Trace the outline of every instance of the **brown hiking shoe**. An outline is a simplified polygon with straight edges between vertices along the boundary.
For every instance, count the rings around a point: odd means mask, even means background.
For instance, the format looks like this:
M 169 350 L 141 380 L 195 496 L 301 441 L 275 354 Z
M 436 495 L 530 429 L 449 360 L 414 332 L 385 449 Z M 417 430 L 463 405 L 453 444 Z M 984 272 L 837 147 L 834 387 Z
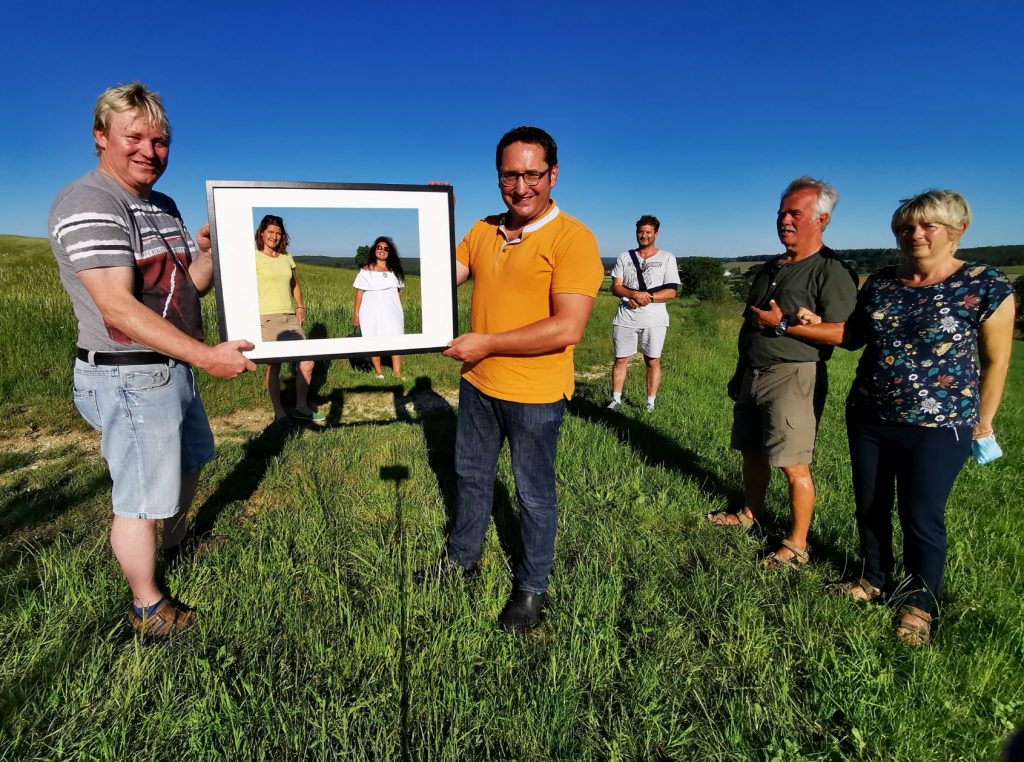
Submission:
M 134 631 L 147 638 L 162 638 L 179 633 L 190 627 L 195 621 L 196 617 L 195 612 L 165 597 L 158 605 L 152 615 L 148 616 L 136 614 L 133 608 L 129 609 L 128 620 Z

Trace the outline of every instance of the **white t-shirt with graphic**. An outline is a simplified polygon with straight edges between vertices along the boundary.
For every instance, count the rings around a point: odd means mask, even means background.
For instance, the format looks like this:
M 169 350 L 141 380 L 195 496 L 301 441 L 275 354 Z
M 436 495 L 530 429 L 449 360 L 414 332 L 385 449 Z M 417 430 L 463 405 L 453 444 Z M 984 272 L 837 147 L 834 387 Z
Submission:
M 652 291 L 668 285 L 680 285 L 680 279 L 676 260 L 673 254 L 664 250 L 660 250 L 647 260 L 637 255 L 647 289 Z M 636 328 L 643 328 L 669 325 L 669 317 L 665 303 L 652 303 L 646 306 L 630 309 L 627 305 L 628 299 L 622 298 L 619 304 L 618 310 L 613 320 L 613 325 Z M 620 254 L 611 272 L 612 279 L 621 279 L 627 289 L 640 290 L 636 269 L 629 251 Z

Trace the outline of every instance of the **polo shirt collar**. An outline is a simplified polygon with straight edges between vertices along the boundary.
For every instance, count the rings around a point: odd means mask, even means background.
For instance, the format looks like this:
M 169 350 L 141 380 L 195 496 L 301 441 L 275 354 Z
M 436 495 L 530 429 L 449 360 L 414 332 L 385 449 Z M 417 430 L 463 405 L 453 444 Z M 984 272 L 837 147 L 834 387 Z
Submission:
M 502 220 L 498 227 L 502 235 L 505 239 L 507 243 L 514 243 L 520 241 L 530 233 L 534 232 L 555 219 L 559 216 L 560 210 L 553 199 L 546 213 L 533 222 L 525 226 L 522 230 L 519 238 L 513 240 L 509 240 L 505 232 L 504 215 L 502 215 Z

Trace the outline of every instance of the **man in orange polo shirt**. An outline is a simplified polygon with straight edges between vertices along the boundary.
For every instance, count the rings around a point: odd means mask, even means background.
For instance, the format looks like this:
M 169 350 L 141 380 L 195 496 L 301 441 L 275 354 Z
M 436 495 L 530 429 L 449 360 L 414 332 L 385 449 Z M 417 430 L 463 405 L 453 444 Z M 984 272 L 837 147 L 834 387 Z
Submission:
M 504 630 L 521 633 L 538 625 L 545 602 L 558 519 L 554 467 L 557 441 L 566 401 L 574 390 L 573 347 L 581 338 L 604 274 L 594 235 L 578 221 L 561 212 L 550 196 L 558 178 L 557 147 L 551 136 L 537 127 L 519 127 L 505 134 L 497 145 L 496 158 L 499 188 L 508 212 L 478 220 L 457 248 L 457 283 L 474 278 L 470 332 L 457 337 L 443 354 L 464 361 L 460 390 L 455 461 L 458 482 L 456 519 L 447 543 L 447 561 L 465 574 L 475 570 L 490 517 L 498 456 L 504 441 L 508 439 L 521 521 L 522 557 L 516 565 L 514 590 L 498 621 Z

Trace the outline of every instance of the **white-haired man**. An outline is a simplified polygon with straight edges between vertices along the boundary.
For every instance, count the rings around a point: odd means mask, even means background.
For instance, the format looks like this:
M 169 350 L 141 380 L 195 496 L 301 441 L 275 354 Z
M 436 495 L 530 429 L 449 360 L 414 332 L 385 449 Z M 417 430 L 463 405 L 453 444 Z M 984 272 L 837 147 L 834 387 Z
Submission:
M 752 528 L 762 514 L 772 467 L 778 467 L 788 480 L 792 525 L 778 548 L 765 558 L 766 565 L 795 567 L 808 561 L 808 534 L 815 502 L 815 488 L 810 469 L 817 428 L 827 392 L 827 362 L 832 349 L 812 341 L 845 322 L 856 303 L 857 275 L 823 244 L 823 235 L 839 195 L 827 182 L 804 176 L 793 180 L 783 193 L 777 216 L 777 233 L 786 253 L 766 262 L 753 277 L 740 333 L 737 368 L 728 385 L 728 395 L 735 401 L 731 446 L 743 454 L 744 506 L 735 513 L 724 511 L 707 515 L 715 524 Z M 824 322 L 818 325 L 796 326 L 796 311 L 807 304 L 816 304 Z
M 113 479 L 111 546 L 133 593 L 128 618 L 132 628 L 144 635 L 157 638 L 177 633 L 194 623 L 194 612 L 163 595 L 156 583 L 157 522 L 163 520 L 165 549 L 182 541 L 186 525 L 184 520 L 197 484 L 199 470 L 213 455 L 213 439 L 191 368 L 195 365 L 220 378 L 231 378 L 256 366 L 241 353 L 254 345 L 242 340 L 211 346 L 204 344 L 199 299 L 212 285 L 212 261 L 208 226 L 198 232 L 198 248 L 191 238 L 172 199 L 152 190 L 167 166 L 171 131 L 160 97 L 139 83 L 108 88 L 97 100 L 92 130 L 100 165 L 62 190 L 51 206 L 48 228 L 63 285 L 71 298 L 79 327 L 77 356 L 74 372 L 74 403 L 86 421 L 101 433 L 101 450 Z

